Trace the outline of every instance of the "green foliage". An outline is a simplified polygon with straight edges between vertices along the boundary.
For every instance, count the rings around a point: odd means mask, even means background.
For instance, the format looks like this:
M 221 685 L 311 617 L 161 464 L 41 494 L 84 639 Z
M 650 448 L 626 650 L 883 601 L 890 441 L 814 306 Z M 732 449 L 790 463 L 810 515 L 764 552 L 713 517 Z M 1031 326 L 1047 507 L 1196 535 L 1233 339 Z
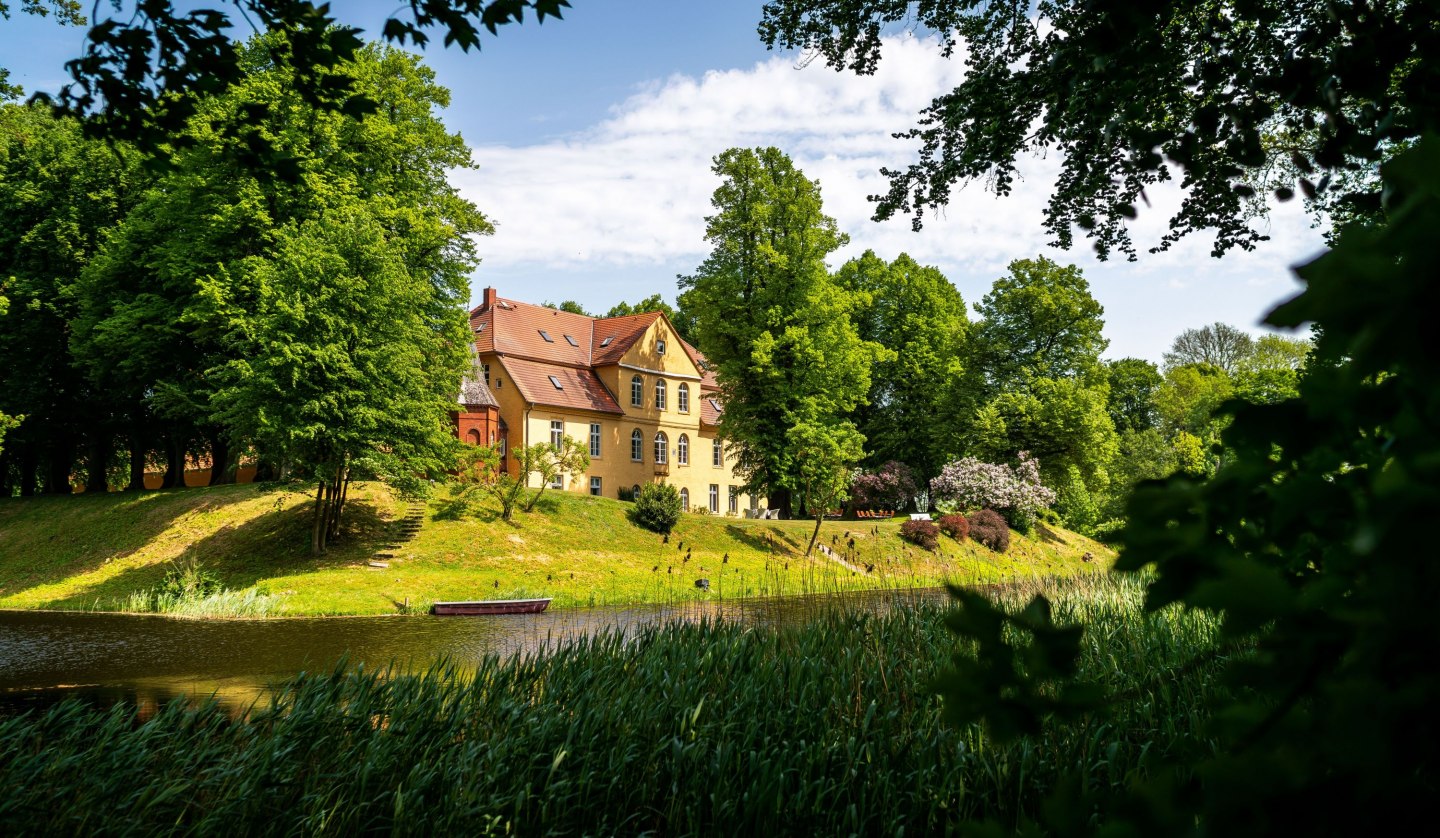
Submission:
M 938 521 L 939 530 L 957 541 L 964 541 L 969 536 L 969 521 L 963 514 L 953 513 L 941 517 Z
M 199 560 L 192 557 L 182 557 L 171 564 L 158 587 L 159 596 L 179 600 L 203 598 L 221 591 L 223 586 L 213 573 L 207 571 Z
M 1100 520 L 1101 513 L 1077 466 L 1070 465 L 1064 480 L 1055 487 L 1056 495 L 1055 509 L 1071 530 L 1087 535 L 1093 535 Z
M 850 422 L 821 423 L 817 422 L 803 422 L 791 428 L 788 433 L 794 470 L 786 487 L 799 494 L 816 525 L 805 554 L 810 554 L 818 537 L 821 523 L 829 510 L 840 507 L 848 497 L 853 469 L 864 454 L 864 438 Z
M 928 551 L 936 551 L 940 545 L 938 540 L 940 529 L 935 523 L 923 520 L 908 520 L 901 523 L 900 532 L 901 538 Z
M 1112 422 L 1117 433 L 1140 432 L 1154 428 L 1159 420 L 1156 404 L 1156 396 L 1163 380 L 1155 364 L 1141 359 L 1125 358 L 1105 363 L 1105 368 L 1108 387 L 1108 409 Z
M 546 301 L 541 304 L 545 307 L 555 309 L 585 316 L 593 316 L 583 308 L 581 304 L 573 300 L 565 300 L 558 304 Z
M 1025 451 L 1040 461 L 1046 485 L 1057 485 L 1067 479 L 1070 467 L 1077 468 L 1091 491 L 1103 491 L 1109 484 L 1108 467 L 1117 455 L 1118 441 L 1107 407 L 1106 392 L 1103 387 L 1088 386 L 1080 379 L 1032 379 L 1028 390 L 1001 393 L 977 410 L 970 433 L 971 450 L 976 457 L 994 462 L 1014 461 Z
M 682 512 L 680 494 L 674 486 L 667 483 L 648 483 L 643 485 L 633 507 L 628 513 L 632 522 L 646 529 L 659 533 L 669 533 L 679 521 Z
M 980 509 L 969 515 L 968 519 L 970 539 L 998 553 L 1004 553 L 1009 549 L 1010 537 L 1010 527 L 1003 516 L 991 509 Z
M 968 70 L 956 89 L 934 100 L 906 136 L 917 144 L 918 162 L 883 172 L 892 182 L 877 206 L 877 219 L 910 211 L 918 228 L 924 209 L 945 206 L 957 184 L 981 180 L 1000 194 L 1009 194 L 1018 175 L 1017 161 L 1045 152 L 1064 160 L 1043 222 L 1060 247 L 1069 247 L 1076 227 L 1088 233 L 1102 258 L 1114 250 L 1134 255 L 1127 225 L 1149 202 L 1146 191 L 1179 177 L 1186 191 L 1160 249 L 1192 232 L 1215 230 L 1215 255 L 1236 247 L 1249 249 L 1269 237 L 1251 219 L 1268 211 L 1261 193 L 1273 188 L 1278 199 L 1287 201 L 1298 191 L 1318 207 L 1378 211 L 1381 185 L 1373 175 L 1376 161 L 1440 126 L 1433 96 L 1437 75 L 1433 8 L 1427 3 L 1295 3 L 1267 0 L 1237 4 L 1135 4 L 1121 0 L 1033 4 L 1029 1 L 910 3 L 895 0 L 769 0 L 759 30 L 766 44 L 822 55 L 832 67 L 872 73 L 880 58 L 881 38 L 899 26 L 936 34 L 947 57 L 959 46 Z
M 982 317 L 974 334 L 976 360 L 992 393 L 1002 393 L 1026 387 L 1035 379 L 1093 378 L 1099 370 L 1099 359 L 1109 342 L 1102 336 L 1104 308 L 1093 297 L 1080 269 L 1073 265 L 1061 266 L 1043 256 L 1010 262 L 1008 275 L 996 280 L 990 292 L 975 307 Z
M 872 365 L 890 356 L 884 348 L 860 338 L 850 317 L 855 301 L 838 289 L 823 260 L 847 240 L 823 212 L 818 185 L 805 177 L 779 149 L 731 149 L 715 157 L 713 171 L 722 181 L 711 199 L 716 212 L 707 218 L 707 237 L 713 251 L 692 277 L 681 277 L 685 305 L 696 317 L 697 335 L 718 382 L 725 407 L 719 430 L 736 453 L 736 472 L 746 478 L 745 491 L 770 494 L 772 507 L 789 511 L 788 491 L 797 481 L 797 469 L 788 429 L 805 423 L 833 424 L 863 402 L 870 388 Z
M 1218 322 L 1199 328 L 1187 329 L 1175 338 L 1170 350 L 1163 355 L 1165 370 L 1169 371 L 1177 367 L 1206 365 L 1220 370 L 1229 375 L 1237 370 L 1242 360 L 1253 354 L 1255 343 L 1250 334 L 1227 324 Z
M 1201 823 L 1210 832 L 1233 834 L 1262 830 L 1278 821 L 1300 831 L 1341 831 L 1369 822 L 1378 811 L 1399 822 L 1421 822 L 1440 756 L 1432 706 L 1440 690 L 1440 672 L 1432 665 L 1437 633 L 1430 606 L 1440 575 L 1429 556 L 1440 475 L 1440 398 L 1427 320 L 1439 302 L 1433 269 L 1433 232 L 1440 218 L 1440 140 L 1429 138 L 1385 167 L 1390 218 L 1383 227 L 1348 229 L 1333 250 L 1297 270 L 1307 288 L 1267 318 L 1276 327 L 1321 323 L 1313 367 L 1301 381 L 1299 397 L 1274 404 L 1227 403 L 1233 421 L 1222 435 L 1231 454 L 1211 479 L 1201 482 L 1181 477 L 1141 487 L 1132 497 L 1118 570 L 1153 570 L 1146 603 L 1151 611 L 1175 604 L 1220 614 L 1224 639 L 1195 663 L 1246 647 L 1254 652 L 1228 659 L 1228 677 L 1247 687 L 1220 707 L 1209 729 L 1220 749 L 1212 759 L 1167 754 L 1154 783 L 1052 810 L 1056 824 L 1091 822 L 1093 808 L 1167 832 Z M 1012 722 L 1011 702 L 993 692 L 965 705 L 963 716 Z M 983 667 L 1012 695 L 1025 688 L 1006 680 L 1011 670 L 981 657 Z M 965 626 L 970 637 L 985 637 L 978 627 Z M 1105 703 L 1115 706 L 1124 700 L 1112 692 Z
M 877 343 L 894 354 L 874 364 L 867 401 L 854 410 L 856 424 L 868 442 L 868 461 L 876 465 L 895 459 L 919 470 L 922 481 L 936 475 L 944 464 L 946 451 L 954 448 L 957 425 L 974 409 L 972 390 L 964 385 L 963 368 L 969 330 L 964 303 L 956 287 L 935 267 L 922 266 L 903 253 L 889 264 L 868 250 L 863 255 L 844 264 L 835 274 L 835 283 L 855 302 L 852 314 L 860 339 Z
M 86 35 L 84 54 L 66 64 L 73 80 L 52 103 L 72 115 L 86 117 L 88 130 L 111 139 L 132 140 L 164 168 L 170 151 L 188 146 L 187 128 L 205 96 L 224 95 L 247 79 L 242 47 L 232 40 L 233 21 L 222 8 L 176 8 L 170 3 L 148 3 L 135 13 L 99 19 Z M 364 45 L 359 28 L 340 25 L 328 6 L 303 0 L 230 0 L 251 27 L 281 36 L 272 52 L 274 65 L 285 68 L 282 81 L 309 109 L 355 117 L 382 112 L 385 103 L 372 97 L 350 65 Z M 424 47 L 434 29 L 444 32 L 444 45 L 458 44 L 465 50 L 480 49 L 480 29 L 495 35 L 501 26 L 523 21 L 528 9 L 538 22 L 559 17 L 569 0 L 408 0 L 405 11 L 385 19 L 380 35 L 387 41 Z M 246 119 L 220 127 L 221 133 L 237 147 L 237 160 L 258 174 L 267 172 L 294 180 L 299 174 L 292 159 L 262 124 L 269 109 L 258 108 Z M 45 3 L 25 0 L 22 10 L 43 14 L 49 5 L 63 23 L 80 24 L 84 21 L 74 0 Z M 51 104 L 50 96 L 36 97 Z

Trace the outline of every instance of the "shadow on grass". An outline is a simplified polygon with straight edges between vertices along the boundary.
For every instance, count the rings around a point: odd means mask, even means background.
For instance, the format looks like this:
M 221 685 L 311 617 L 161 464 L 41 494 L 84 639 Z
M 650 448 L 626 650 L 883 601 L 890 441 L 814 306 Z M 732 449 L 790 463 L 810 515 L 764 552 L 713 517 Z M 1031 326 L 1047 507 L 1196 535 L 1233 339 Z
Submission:
M 358 499 L 347 502 L 340 535 L 331 541 L 326 553 L 314 557 L 310 552 L 311 504 L 301 502 L 288 509 L 277 508 L 236 525 L 227 525 L 189 545 L 177 559 L 184 561 L 193 560 L 204 570 L 214 575 L 229 590 L 245 590 L 260 580 L 280 575 L 329 569 L 363 561 L 392 536 L 391 526 L 372 503 Z M 120 607 L 131 594 L 157 586 L 172 563 L 159 562 L 127 570 L 85 589 L 38 605 L 42 608 L 75 609 Z
M 43 496 L 0 500 L 0 531 L 4 532 L 4 554 L 10 559 L 0 559 L 0 589 L 10 596 L 73 576 L 94 572 L 110 562 L 124 559 L 143 549 L 185 516 L 214 513 L 264 494 L 284 495 L 298 490 L 295 485 L 266 483 L 96 494 L 88 493 L 66 496 Z
M 1034 533 L 1041 540 L 1047 543 L 1056 544 L 1066 544 L 1066 541 L 1042 522 L 1036 522 L 1034 526 Z

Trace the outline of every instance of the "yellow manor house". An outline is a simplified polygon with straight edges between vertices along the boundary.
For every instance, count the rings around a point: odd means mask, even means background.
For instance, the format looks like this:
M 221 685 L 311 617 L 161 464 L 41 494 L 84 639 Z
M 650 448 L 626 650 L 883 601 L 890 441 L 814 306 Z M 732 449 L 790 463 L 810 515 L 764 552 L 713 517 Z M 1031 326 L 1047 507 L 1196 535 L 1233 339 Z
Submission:
M 756 499 L 740 494 L 732 460 L 716 433 L 721 407 L 713 374 L 703 368 L 703 356 L 679 337 L 667 316 L 658 312 L 611 318 L 596 318 L 497 297 L 495 289 L 485 288 L 482 302 L 469 315 L 478 357 L 475 378 L 463 387 L 457 431 L 469 443 L 499 442 L 505 455 L 510 448 L 572 437 L 584 443 L 592 461 L 586 475 L 565 475 L 556 487 L 616 498 L 650 481 L 675 485 L 685 508 L 734 515 L 758 508 Z

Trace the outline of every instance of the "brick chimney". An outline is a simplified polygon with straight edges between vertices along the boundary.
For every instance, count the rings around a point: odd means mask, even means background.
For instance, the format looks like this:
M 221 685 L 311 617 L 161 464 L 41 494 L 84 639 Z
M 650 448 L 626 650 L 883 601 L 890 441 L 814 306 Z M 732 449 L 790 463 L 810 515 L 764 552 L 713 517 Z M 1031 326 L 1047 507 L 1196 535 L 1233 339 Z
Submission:
M 482 309 L 487 310 L 494 308 L 496 303 L 496 289 L 492 287 L 486 287 L 483 291 Z

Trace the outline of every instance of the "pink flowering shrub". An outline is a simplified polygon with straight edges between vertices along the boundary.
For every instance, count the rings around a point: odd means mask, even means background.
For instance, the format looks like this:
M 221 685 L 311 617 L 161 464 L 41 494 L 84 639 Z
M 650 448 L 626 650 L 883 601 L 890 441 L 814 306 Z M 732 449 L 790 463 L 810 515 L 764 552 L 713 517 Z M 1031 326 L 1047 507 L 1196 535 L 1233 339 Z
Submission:
M 1055 503 L 1055 493 L 1043 485 L 1040 478 L 1038 462 L 1026 452 L 1021 452 L 1017 466 L 985 463 L 973 458 L 965 458 L 947 464 L 930 483 L 931 494 L 937 508 L 943 511 L 986 509 L 998 510 L 1016 529 L 1024 531 L 1030 528 L 1039 512 Z
M 874 471 L 859 473 L 852 482 L 851 495 L 856 509 L 868 509 L 903 510 L 908 508 L 911 501 L 918 491 L 918 485 L 913 468 L 903 463 L 891 460 Z

